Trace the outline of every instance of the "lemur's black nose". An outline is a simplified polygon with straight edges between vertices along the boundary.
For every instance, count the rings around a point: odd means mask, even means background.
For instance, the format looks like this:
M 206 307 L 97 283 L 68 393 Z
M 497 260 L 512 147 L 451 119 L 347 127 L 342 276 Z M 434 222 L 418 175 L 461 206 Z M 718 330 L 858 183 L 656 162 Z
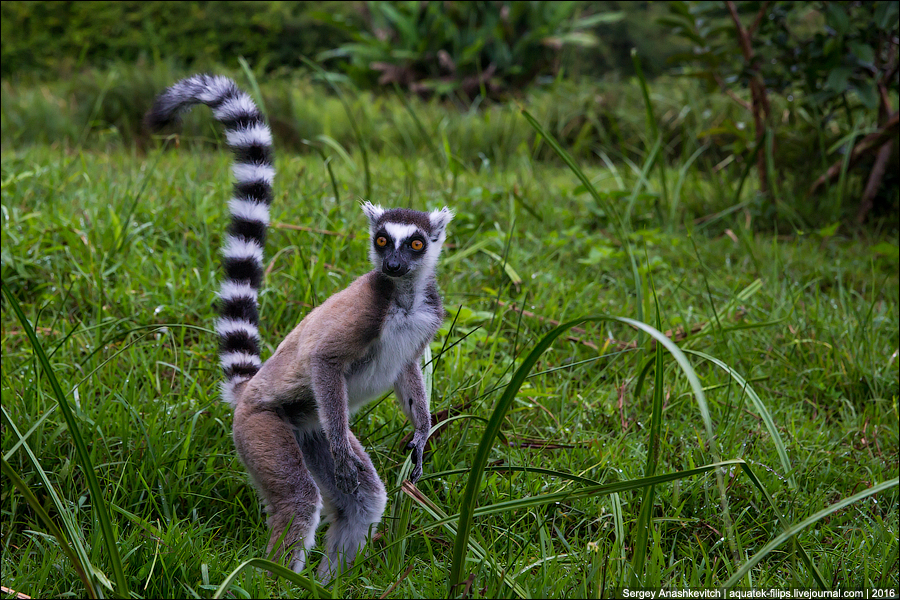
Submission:
M 398 277 L 407 273 L 409 269 L 408 265 L 407 265 L 396 257 L 388 257 L 383 262 L 383 272 L 388 275 L 394 277 Z

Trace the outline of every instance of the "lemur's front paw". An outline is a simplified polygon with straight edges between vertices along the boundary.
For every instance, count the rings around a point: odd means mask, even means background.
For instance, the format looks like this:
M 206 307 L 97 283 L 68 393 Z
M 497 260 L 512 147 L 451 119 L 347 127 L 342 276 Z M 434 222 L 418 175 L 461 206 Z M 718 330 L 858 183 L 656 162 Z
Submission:
M 352 494 L 359 488 L 359 472 L 366 470 L 365 463 L 359 459 L 356 455 L 352 453 L 335 460 L 335 483 L 340 491 L 347 494 Z
M 413 464 L 413 469 L 410 475 L 410 480 L 414 483 L 418 481 L 423 472 L 423 458 L 424 448 L 428 438 L 428 432 L 421 433 L 417 432 L 414 436 L 412 441 L 408 443 L 407 448 L 411 450 L 411 456 Z

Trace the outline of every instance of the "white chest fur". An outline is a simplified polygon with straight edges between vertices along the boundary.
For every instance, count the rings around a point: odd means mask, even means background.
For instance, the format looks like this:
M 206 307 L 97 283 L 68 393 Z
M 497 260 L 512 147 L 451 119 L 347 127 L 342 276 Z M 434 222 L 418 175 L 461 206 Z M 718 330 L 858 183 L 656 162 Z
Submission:
M 439 321 L 432 308 L 418 301 L 411 310 L 406 310 L 397 305 L 391 306 L 384 320 L 379 338 L 373 342 L 364 359 L 353 365 L 347 376 L 347 383 L 349 406 L 351 413 L 373 398 L 383 393 L 392 387 L 403 368 L 413 361 L 417 360 L 426 343 L 432 338 L 439 325 Z

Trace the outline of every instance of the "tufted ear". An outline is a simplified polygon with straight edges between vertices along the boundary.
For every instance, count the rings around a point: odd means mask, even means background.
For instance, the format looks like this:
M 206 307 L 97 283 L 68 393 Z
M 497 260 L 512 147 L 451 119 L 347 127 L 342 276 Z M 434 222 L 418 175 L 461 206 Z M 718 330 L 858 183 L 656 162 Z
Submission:
M 447 225 L 453 218 L 453 213 L 449 208 L 445 207 L 439 210 L 434 210 L 429 213 L 429 218 L 433 233 L 438 234 L 443 232 Z
M 374 227 L 375 224 L 385 211 L 381 206 L 373 204 L 367 201 L 362 204 L 361 208 L 368 218 L 370 223 L 370 227 Z

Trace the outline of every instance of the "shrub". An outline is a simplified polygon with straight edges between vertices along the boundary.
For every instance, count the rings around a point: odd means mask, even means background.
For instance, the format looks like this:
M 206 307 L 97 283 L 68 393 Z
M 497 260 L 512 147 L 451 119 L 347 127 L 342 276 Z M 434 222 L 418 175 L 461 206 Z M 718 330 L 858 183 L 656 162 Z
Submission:
M 856 209 L 858 223 L 866 219 L 880 188 L 884 205 L 897 199 L 896 181 L 884 176 L 890 163 L 894 165 L 898 131 L 897 106 L 898 7 L 896 2 L 816 2 L 810 3 L 702 2 L 669 2 L 670 14 L 659 21 L 693 44 L 693 51 L 674 57 L 687 65 L 686 74 L 708 81 L 710 91 L 720 90 L 747 108 L 754 118 L 753 136 L 729 123 L 716 132 L 733 139 L 739 153 L 755 154 L 761 189 L 770 199 L 778 201 L 778 189 L 785 177 L 777 165 L 789 164 L 795 176 L 795 198 L 832 188 L 838 209 L 845 199 L 844 177 L 848 168 L 863 167 L 868 179 Z M 773 110 L 770 97 L 773 93 L 788 100 L 788 109 L 783 113 Z M 793 130 L 783 137 L 779 121 L 793 124 Z M 749 87 L 749 103 L 734 92 Z M 787 140 L 787 155 L 778 149 Z M 781 159 L 793 155 L 799 160 L 786 162 Z M 801 142 L 791 149 L 791 139 Z M 808 135 L 796 135 L 804 129 Z
M 367 5 L 366 29 L 362 31 L 348 31 L 355 39 L 336 50 L 319 55 L 321 59 L 343 58 L 349 61 L 342 67 L 357 84 L 366 87 L 397 84 L 420 95 L 459 95 L 468 101 L 478 95 L 497 96 L 509 90 L 524 87 L 541 75 L 554 75 L 558 67 L 559 50 L 568 45 L 593 46 L 597 41 L 588 28 L 598 23 L 622 20 L 622 13 L 600 13 L 573 19 L 576 2 L 412 2 L 375 2 Z
M 112 62 L 176 58 L 186 68 L 203 69 L 219 64 L 237 68 L 239 55 L 264 71 L 301 65 L 300 55 L 313 55 L 323 49 L 334 47 L 348 40 L 344 30 L 329 26 L 313 15 L 315 10 L 328 11 L 337 20 L 352 20 L 355 14 L 352 3 L 336 2 L 307 3 L 293 2 L 212 1 L 208 2 L 141 2 L 129 0 L 117 2 L 2 2 L 1 74 L 4 78 L 34 71 L 51 75 L 66 74 L 74 68 L 84 66 L 103 66 Z

